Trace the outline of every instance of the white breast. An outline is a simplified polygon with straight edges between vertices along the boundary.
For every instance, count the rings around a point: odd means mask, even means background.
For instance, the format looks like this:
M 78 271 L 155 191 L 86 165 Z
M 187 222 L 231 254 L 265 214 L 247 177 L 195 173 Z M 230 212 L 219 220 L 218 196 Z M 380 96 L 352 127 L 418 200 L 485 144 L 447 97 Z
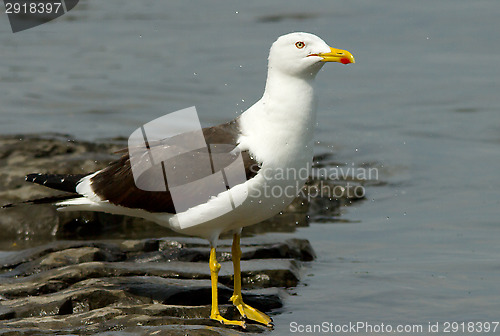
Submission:
M 242 134 L 239 139 L 240 150 L 248 150 L 255 160 L 261 163 L 261 168 L 255 177 L 207 202 L 168 219 L 169 225 L 175 230 L 188 234 L 200 236 L 210 239 L 222 232 L 254 224 L 270 217 L 278 213 L 294 200 L 309 176 L 309 170 L 313 154 L 313 130 L 315 122 L 315 113 L 312 87 L 305 81 L 297 81 L 288 91 L 296 94 L 279 96 L 281 94 L 266 95 L 243 114 L 238 121 Z M 224 207 L 230 192 L 233 198 L 245 198 L 235 209 L 213 219 L 210 219 Z

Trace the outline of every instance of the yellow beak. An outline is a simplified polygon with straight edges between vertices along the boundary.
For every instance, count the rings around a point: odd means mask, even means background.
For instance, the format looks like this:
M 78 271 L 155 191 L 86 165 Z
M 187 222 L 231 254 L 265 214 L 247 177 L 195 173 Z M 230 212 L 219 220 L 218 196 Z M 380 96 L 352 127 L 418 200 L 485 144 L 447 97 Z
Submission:
M 331 51 L 327 53 L 320 53 L 316 55 L 323 58 L 320 62 L 338 62 L 344 64 L 355 63 L 355 60 L 352 54 L 348 51 L 334 48 L 330 48 Z

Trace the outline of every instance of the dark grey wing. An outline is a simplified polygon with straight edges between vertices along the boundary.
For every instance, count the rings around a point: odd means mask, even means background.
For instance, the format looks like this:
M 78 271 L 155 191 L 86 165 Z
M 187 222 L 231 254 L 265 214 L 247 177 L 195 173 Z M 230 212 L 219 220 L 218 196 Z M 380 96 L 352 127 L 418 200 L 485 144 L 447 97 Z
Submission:
M 227 123 L 216 126 L 204 128 L 203 132 L 206 142 L 211 145 L 222 144 L 227 144 L 236 146 L 238 143 L 238 139 L 241 133 L 239 126 L 238 119 L 236 119 Z M 253 178 L 257 174 L 260 169 L 260 163 L 256 161 L 252 155 L 247 151 L 242 151 L 241 154 L 243 159 L 246 176 L 247 180 Z
M 186 133 L 179 136 L 186 139 L 175 139 L 173 147 L 166 142 L 149 143 L 148 152 L 142 151 L 138 156 L 134 149 L 127 149 L 126 154 L 91 178 L 92 190 L 102 199 L 107 200 L 113 204 L 130 208 L 143 209 L 150 212 L 160 212 L 177 213 L 191 207 L 207 201 L 210 197 L 235 185 L 243 182 L 255 176 L 259 169 L 259 165 L 247 151 L 241 152 L 236 148 L 239 132 L 237 121 L 233 121 L 222 125 L 203 129 L 203 133 L 207 146 L 203 148 L 192 150 L 184 150 L 181 144 L 184 140 L 188 141 L 190 135 Z M 154 160 L 158 153 L 162 153 L 166 151 L 180 153 L 166 160 Z M 207 182 L 211 186 L 207 192 Z M 130 155 L 135 156 L 131 161 Z

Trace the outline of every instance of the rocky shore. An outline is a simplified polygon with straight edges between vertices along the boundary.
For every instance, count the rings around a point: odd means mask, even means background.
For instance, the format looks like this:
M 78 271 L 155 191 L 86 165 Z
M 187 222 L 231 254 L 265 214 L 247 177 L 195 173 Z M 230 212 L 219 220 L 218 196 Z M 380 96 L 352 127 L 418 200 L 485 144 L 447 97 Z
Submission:
M 66 334 L 93 335 L 101 333 L 123 335 L 237 335 L 245 331 L 223 326 L 208 319 L 210 308 L 210 276 L 208 266 L 209 249 L 206 242 L 197 238 L 181 237 L 169 230 L 143 220 L 105 214 L 81 212 L 67 213 L 57 212 L 52 205 L 22 205 L 0 210 L 0 335 L 43 335 Z M 339 197 L 320 196 L 312 198 L 303 193 L 281 214 L 267 221 L 245 229 L 242 241 L 242 275 L 245 301 L 251 305 L 272 315 L 279 313 L 286 301 L 289 289 L 299 285 L 303 263 L 312 261 L 316 256 L 309 242 L 278 232 L 293 232 L 297 227 L 307 226 L 310 218 L 338 217 L 340 208 L 364 197 L 354 190 Z M 0 137 L 0 205 L 59 194 L 46 188 L 24 182 L 24 175 L 35 172 L 80 173 L 98 170 L 118 157 L 112 153 L 126 146 L 123 139 L 116 139 L 97 144 L 73 140 L 67 136 L 56 134 Z M 231 318 L 238 318 L 237 312 L 232 305 L 227 304 L 232 292 L 232 265 L 230 261 L 230 239 L 222 239 L 218 250 L 221 267 L 219 291 L 222 314 Z M 332 188 L 353 188 L 363 181 L 332 181 L 311 179 L 306 191 Z M 245 333 L 261 333 L 269 330 L 257 324 L 249 324 Z M 326 162 L 329 157 L 318 157 L 319 164 Z

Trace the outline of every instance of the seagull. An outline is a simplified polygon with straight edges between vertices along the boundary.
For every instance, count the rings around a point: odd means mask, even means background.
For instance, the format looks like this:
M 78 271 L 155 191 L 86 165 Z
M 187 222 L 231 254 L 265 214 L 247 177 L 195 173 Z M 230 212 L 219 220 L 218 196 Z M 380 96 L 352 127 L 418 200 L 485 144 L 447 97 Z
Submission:
M 234 120 L 220 125 L 201 129 L 207 145 L 216 147 L 223 144 L 229 145 L 238 150 L 237 154 L 242 160 L 245 173 L 243 181 L 196 205 L 179 211 L 174 204 L 172 188 L 161 191 L 150 191 L 139 188 L 133 174 L 132 157 L 129 146 L 121 158 L 101 170 L 88 174 L 30 174 L 25 177 L 27 181 L 70 193 L 54 198 L 46 198 L 47 202 L 54 203 L 62 211 L 97 211 L 144 218 L 183 234 L 205 238 L 210 242 L 209 266 L 211 275 L 212 299 L 210 318 L 226 325 L 246 327 L 245 318 L 272 327 L 272 319 L 264 313 L 244 303 L 241 291 L 240 240 L 242 228 L 263 221 L 280 212 L 295 199 L 308 178 L 302 174 L 284 174 L 283 172 L 296 172 L 310 168 L 313 156 L 313 135 L 316 117 L 313 83 L 317 74 L 326 62 L 355 63 L 354 57 L 348 51 L 332 48 L 320 38 L 310 33 L 294 32 L 280 37 L 273 43 L 269 53 L 267 80 L 262 98 Z M 223 317 L 219 311 L 217 289 L 220 266 L 215 256 L 219 236 L 227 232 L 233 234 L 232 257 L 234 272 L 234 291 L 231 300 L 244 320 L 230 320 Z M 228 195 L 232 195 L 232 203 L 240 194 L 240 202 L 219 216 L 212 215 L 222 208 Z M 166 149 L 167 145 L 150 144 L 159 150 Z M 196 187 L 189 196 L 196 197 Z M 203 156 L 198 153 L 194 159 Z M 36 200 L 30 203 L 44 203 Z

